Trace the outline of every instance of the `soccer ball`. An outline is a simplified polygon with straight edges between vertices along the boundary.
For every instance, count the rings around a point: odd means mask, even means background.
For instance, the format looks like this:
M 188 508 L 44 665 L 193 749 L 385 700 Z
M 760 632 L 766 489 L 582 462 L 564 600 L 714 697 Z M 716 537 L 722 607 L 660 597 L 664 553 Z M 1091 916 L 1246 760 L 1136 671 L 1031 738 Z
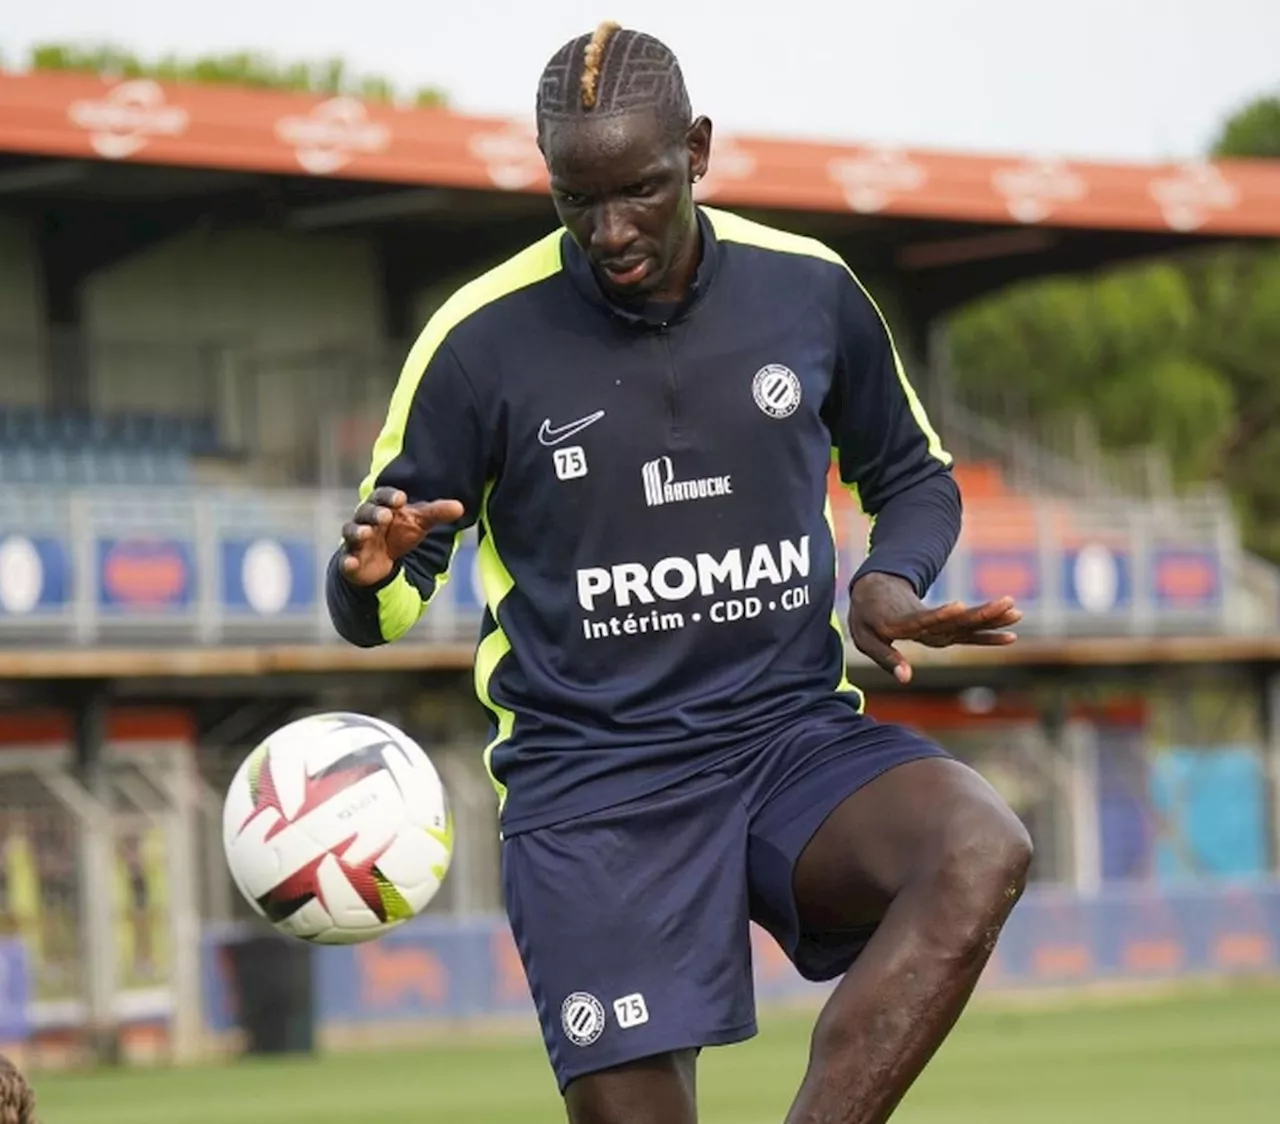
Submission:
M 223 818 L 224 849 L 232 879 L 251 906 L 282 933 L 321 944 L 352 944 L 374 939 L 422 911 L 440 888 L 451 862 L 454 826 L 444 785 L 425 751 L 405 734 L 386 722 L 356 713 L 325 713 L 293 721 L 268 737 L 241 764 L 226 795 Z

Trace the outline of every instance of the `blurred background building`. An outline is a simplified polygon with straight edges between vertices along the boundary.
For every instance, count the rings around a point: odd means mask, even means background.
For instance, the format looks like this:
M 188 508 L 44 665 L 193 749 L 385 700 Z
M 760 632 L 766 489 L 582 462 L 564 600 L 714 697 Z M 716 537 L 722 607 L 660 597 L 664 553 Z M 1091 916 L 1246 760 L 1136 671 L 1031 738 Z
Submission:
M 378 712 L 418 737 L 439 763 L 459 813 L 456 865 L 430 916 L 372 947 L 327 951 L 315 999 L 321 1023 L 342 1028 L 525 1008 L 528 993 L 499 912 L 496 807 L 480 762 L 484 720 L 471 695 L 470 658 L 483 605 L 469 545 L 458 551 L 451 580 L 409 640 L 375 653 L 343 647 L 326 619 L 322 576 L 410 341 L 436 306 L 461 282 L 543 234 L 553 221 L 540 156 L 527 123 L 451 113 L 427 90 L 413 107 L 389 103 L 383 89 L 227 67 L 188 73 L 63 51 L 27 73 L 0 73 L 0 926 L 0 1039 L 193 1054 L 236 1023 L 235 960 L 247 917 L 221 865 L 220 814 L 223 786 L 258 739 L 294 716 L 323 707 Z M 974 764 L 1008 797 L 1036 838 L 1035 888 L 1002 942 L 988 983 L 1004 986 L 1280 968 L 1280 569 L 1280 163 L 1243 156 L 1280 157 L 1280 103 L 1262 101 L 1224 129 L 1217 163 L 1114 165 L 719 136 L 701 201 L 821 238 L 842 253 L 886 309 L 916 386 L 955 457 L 966 504 L 965 534 L 931 599 L 1017 597 L 1027 619 L 1011 651 L 922 653 L 916 684 L 901 691 L 851 650 L 852 669 L 878 715 L 922 728 Z M 845 580 L 862 558 L 867 522 L 833 487 Z M 757 963 L 764 994 L 791 994 L 802 986 L 763 942 Z

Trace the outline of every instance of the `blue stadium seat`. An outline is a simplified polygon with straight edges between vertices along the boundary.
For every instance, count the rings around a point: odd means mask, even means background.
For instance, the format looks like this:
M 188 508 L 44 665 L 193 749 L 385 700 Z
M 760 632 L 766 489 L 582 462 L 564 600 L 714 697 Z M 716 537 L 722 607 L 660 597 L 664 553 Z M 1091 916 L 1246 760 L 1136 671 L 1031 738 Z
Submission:
M 67 454 L 61 449 L 49 448 L 32 452 L 33 463 L 32 468 L 34 478 L 32 483 L 59 485 L 65 485 L 70 483 L 71 470 Z
M 157 472 L 159 480 L 166 484 L 176 486 L 184 486 L 191 483 L 191 468 L 189 458 L 181 452 L 174 451 L 161 454 L 157 458 Z
M 38 479 L 38 474 L 40 467 L 36 454 L 29 448 L 24 447 L 16 450 L 17 475 L 27 483 L 35 483 Z
M 0 484 L 47 484 L 71 486 L 145 486 L 151 484 L 181 486 L 190 483 L 192 455 L 215 455 L 219 450 L 216 428 L 211 417 L 134 411 L 128 412 L 48 411 L 26 406 L 0 406 Z
M 212 417 L 203 416 L 192 419 L 192 434 L 189 449 L 194 455 L 205 456 L 212 456 L 220 452 L 215 422 Z
M 156 415 L 147 413 L 134 414 L 133 420 L 137 448 L 156 448 L 162 444 L 163 419 Z
M 125 474 L 122 455 L 109 448 L 93 450 L 91 454 L 90 474 L 91 478 L 88 482 L 94 485 L 116 486 L 125 482 Z
M 16 407 L 10 413 L 8 443 L 21 446 L 30 446 L 44 443 L 47 437 L 43 424 L 44 414 L 40 411 L 26 407 Z
M 92 414 L 89 423 L 88 442 L 92 446 L 101 448 L 110 446 L 119 442 L 120 425 L 117 415 L 98 413 Z
M 17 449 L 0 446 L 0 485 L 7 484 L 25 484 L 29 482 L 25 460 L 25 453 Z
M 174 450 L 185 449 L 189 447 L 186 430 L 187 419 L 176 414 L 155 418 L 155 431 L 153 439 L 150 443 L 158 450 Z
M 99 452 L 95 458 L 98 464 L 99 484 L 111 486 L 120 486 L 139 483 L 135 478 L 137 474 L 131 470 L 131 454 L 117 449 L 112 449 Z
M 94 484 L 95 480 L 96 457 L 90 448 L 84 448 L 76 451 L 69 452 L 66 457 L 67 467 L 67 483 L 73 486 L 82 486 Z
M 91 428 L 89 413 L 80 411 L 67 411 L 46 415 L 50 442 L 54 445 L 67 450 L 82 447 L 89 439 Z
M 109 430 L 108 448 L 131 448 L 140 447 L 144 442 L 146 436 L 136 414 L 128 413 L 112 415 Z
M 160 455 L 153 451 L 148 451 L 135 456 L 130 457 L 127 463 L 127 483 L 138 485 L 149 486 L 164 483 Z

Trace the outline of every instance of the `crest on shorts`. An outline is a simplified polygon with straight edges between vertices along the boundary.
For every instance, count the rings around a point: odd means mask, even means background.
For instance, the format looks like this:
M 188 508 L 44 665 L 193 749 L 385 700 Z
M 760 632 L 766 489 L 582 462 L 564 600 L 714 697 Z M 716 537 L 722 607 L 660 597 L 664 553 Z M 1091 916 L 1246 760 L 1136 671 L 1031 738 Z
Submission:
M 562 1027 L 567 1038 L 574 1044 L 580 1047 L 590 1046 L 599 1039 L 605 1027 L 605 1011 L 601 1002 L 593 995 L 583 992 L 574 992 L 565 999 L 561 1011 Z

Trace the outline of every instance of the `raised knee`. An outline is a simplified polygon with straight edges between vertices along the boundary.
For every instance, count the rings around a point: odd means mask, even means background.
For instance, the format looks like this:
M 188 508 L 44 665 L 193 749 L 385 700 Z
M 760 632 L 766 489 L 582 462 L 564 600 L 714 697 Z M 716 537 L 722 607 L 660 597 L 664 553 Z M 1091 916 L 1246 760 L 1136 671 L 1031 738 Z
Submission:
M 944 833 L 932 886 L 938 898 L 943 923 L 938 932 L 944 944 L 959 956 L 991 951 L 1001 927 L 1025 888 L 1033 853 L 1031 838 L 1018 816 L 1001 803 L 983 803 L 957 814 Z
M 978 862 L 979 870 L 1007 895 L 1019 896 L 1025 887 L 1033 855 L 1033 843 L 1023 822 L 1006 806 L 1000 805 L 973 828 L 976 836 L 971 847 L 981 856 Z

